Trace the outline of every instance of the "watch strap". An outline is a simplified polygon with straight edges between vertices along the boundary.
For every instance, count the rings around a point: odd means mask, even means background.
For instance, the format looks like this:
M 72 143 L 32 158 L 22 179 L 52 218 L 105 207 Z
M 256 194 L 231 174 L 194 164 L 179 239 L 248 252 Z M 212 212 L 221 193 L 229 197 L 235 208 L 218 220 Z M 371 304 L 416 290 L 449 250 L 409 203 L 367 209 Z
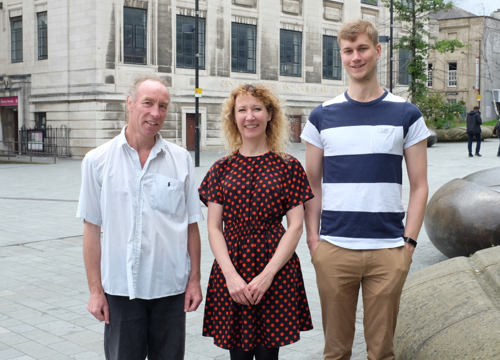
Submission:
M 403 240 L 408 243 L 412 245 L 416 248 L 417 244 L 417 242 L 411 238 L 409 237 L 403 237 Z

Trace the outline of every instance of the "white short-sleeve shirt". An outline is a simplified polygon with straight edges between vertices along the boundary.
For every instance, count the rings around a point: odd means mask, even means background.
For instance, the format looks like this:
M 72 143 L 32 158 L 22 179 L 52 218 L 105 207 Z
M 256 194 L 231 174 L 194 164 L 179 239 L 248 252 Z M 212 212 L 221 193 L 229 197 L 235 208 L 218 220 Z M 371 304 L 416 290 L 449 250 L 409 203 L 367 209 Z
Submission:
M 185 291 L 190 271 L 190 260 L 187 248 L 188 224 L 203 220 L 195 179 L 192 158 L 186 150 L 162 139 L 160 135 L 156 135 L 156 142 L 143 168 L 141 166 L 138 154 L 127 142 L 124 127 L 121 133 L 112 140 L 89 152 L 82 161 L 82 181 L 77 216 L 102 228 L 103 233 L 101 241 L 102 254 L 101 265 L 101 275 L 104 291 L 108 294 L 133 298 L 152 299 L 180 294 Z

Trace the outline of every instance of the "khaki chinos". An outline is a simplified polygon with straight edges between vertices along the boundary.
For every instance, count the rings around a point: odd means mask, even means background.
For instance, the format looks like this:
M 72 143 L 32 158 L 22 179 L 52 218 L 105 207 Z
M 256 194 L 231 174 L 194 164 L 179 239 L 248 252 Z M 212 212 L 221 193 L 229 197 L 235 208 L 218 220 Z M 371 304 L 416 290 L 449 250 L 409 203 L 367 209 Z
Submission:
M 393 342 L 399 308 L 399 303 L 402 291 L 411 263 L 411 255 L 405 246 L 387 249 L 367 250 L 352 250 L 339 247 L 325 241 L 321 241 L 313 254 L 312 261 L 315 267 L 318 287 L 321 302 L 322 316 L 325 338 L 324 360 L 350 360 L 355 330 L 356 310 L 360 284 L 362 288 L 364 315 L 364 329 L 368 355 L 369 360 L 381 360 L 394 359 Z

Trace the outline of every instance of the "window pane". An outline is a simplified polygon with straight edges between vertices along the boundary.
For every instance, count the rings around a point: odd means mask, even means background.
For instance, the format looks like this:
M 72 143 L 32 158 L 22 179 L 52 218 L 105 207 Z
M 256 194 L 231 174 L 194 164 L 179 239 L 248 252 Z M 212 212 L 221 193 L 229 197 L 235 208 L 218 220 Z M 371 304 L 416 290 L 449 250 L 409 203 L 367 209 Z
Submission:
M 124 63 L 139 64 L 146 64 L 147 58 L 147 37 L 146 26 L 147 12 L 143 9 L 124 7 L 124 36 L 123 40 L 124 44 Z
M 376 0 L 361 0 L 361 3 L 372 5 L 378 5 L 378 1 Z
M 182 25 L 195 25 L 195 17 L 177 15 L 176 28 L 176 38 L 177 42 L 176 49 L 176 67 L 181 68 L 188 68 L 195 69 L 195 33 L 182 33 Z M 199 58 L 198 63 L 199 69 L 205 69 L 205 18 L 198 18 L 199 28 L 198 46 Z
M 232 58 L 231 62 L 232 66 L 231 71 L 235 72 L 256 73 L 256 26 L 238 23 L 232 23 L 231 42 L 232 46 L 231 50 Z
M 37 17 L 38 39 L 38 60 L 48 59 L 47 33 L 47 12 L 42 12 L 37 13 Z
M 341 80 L 341 63 L 340 59 L 339 46 L 337 41 L 337 37 L 330 36 L 324 35 L 323 38 L 323 78 L 326 79 Z
M 411 51 L 407 49 L 400 49 L 399 52 L 399 84 L 402 85 L 409 85 L 411 82 L 411 77 L 408 71 L 408 69 L 409 63 L 411 59 Z
M 22 17 L 15 17 L 11 19 L 11 62 L 14 63 L 23 61 L 23 49 L 22 44 L 23 46 L 22 22 Z
M 448 86 L 451 87 L 456 87 L 457 85 L 457 63 L 449 63 L 448 66 Z
M 428 64 L 428 74 L 427 72 L 428 84 L 427 82 L 428 87 L 432 87 L 433 85 L 433 64 Z
M 301 52 L 302 46 L 301 42 L 303 33 L 299 32 L 281 29 L 280 32 L 280 76 L 290 76 L 301 77 Z

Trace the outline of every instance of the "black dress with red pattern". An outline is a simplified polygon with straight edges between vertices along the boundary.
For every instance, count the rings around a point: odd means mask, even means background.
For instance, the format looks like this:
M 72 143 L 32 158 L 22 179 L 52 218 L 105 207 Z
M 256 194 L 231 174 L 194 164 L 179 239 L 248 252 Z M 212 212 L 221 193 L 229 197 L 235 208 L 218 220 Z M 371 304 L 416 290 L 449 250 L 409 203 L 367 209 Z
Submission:
M 223 232 L 230 258 L 241 277 L 248 283 L 256 276 L 261 273 L 274 254 L 285 230 L 281 223 L 286 212 L 312 198 L 313 196 L 303 168 L 298 160 L 291 156 L 286 160 L 271 152 L 255 157 L 245 157 L 237 152 L 230 158 L 226 157 L 217 161 L 206 175 L 199 189 L 200 199 L 207 205 L 209 201 L 223 205 Z M 259 304 L 251 306 L 243 305 L 233 301 L 227 289 L 225 278 L 218 263 L 214 261 L 210 276 L 206 297 L 203 330 L 203 336 L 213 337 L 215 345 L 227 349 L 239 348 L 250 350 L 258 346 L 278 347 L 297 342 L 300 338 L 300 331 L 312 330 L 312 324 L 298 256 L 294 253 L 290 259 L 275 276 L 272 283 Z

